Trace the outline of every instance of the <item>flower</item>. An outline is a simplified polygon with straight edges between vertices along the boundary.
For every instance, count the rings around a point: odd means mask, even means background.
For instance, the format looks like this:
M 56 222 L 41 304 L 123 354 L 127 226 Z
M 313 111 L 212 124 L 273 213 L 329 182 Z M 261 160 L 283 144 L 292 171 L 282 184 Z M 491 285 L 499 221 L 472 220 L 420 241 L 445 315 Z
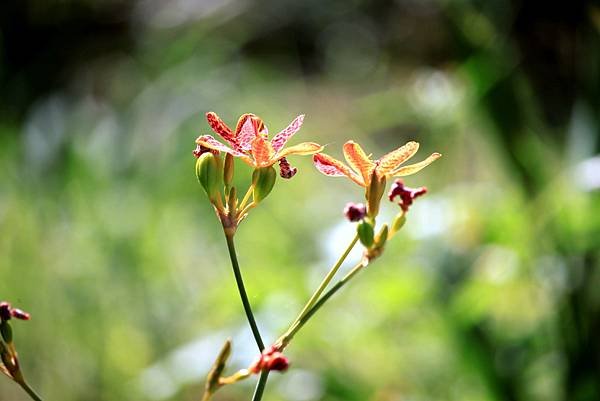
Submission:
M 362 220 L 366 215 L 366 205 L 360 203 L 356 204 L 351 202 L 347 203 L 344 209 L 344 214 L 347 219 L 351 222 L 356 222 Z
M 285 178 L 291 178 L 295 173 L 285 158 L 290 155 L 306 155 L 318 153 L 324 148 L 320 145 L 312 142 L 306 142 L 285 148 L 285 144 L 302 126 L 304 115 L 298 116 L 283 130 L 277 134 L 269 142 L 267 128 L 261 119 L 252 113 L 244 114 L 240 117 L 234 133 L 214 112 L 208 112 L 206 116 L 209 124 L 215 133 L 219 134 L 222 139 L 226 141 L 229 146 L 223 144 L 210 135 L 202 135 L 196 139 L 196 144 L 201 147 L 224 152 L 240 158 L 254 168 L 261 168 L 271 166 L 280 160 L 284 160 L 281 164 L 281 175 Z
M 400 197 L 400 200 L 398 204 L 401 208 L 403 212 L 407 212 L 409 208 L 417 197 L 424 195 L 427 191 L 426 187 L 412 188 L 406 187 L 401 179 L 397 179 L 392 186 L 388 195 L 389 200 L 393 202 L 395 197 Z
M 323 174 L 329 176 L 346 176 L 359 185 L 365 187 L 369 187 L 374 172 L 377 179 L 381 179 L 394 176 L 398 177 L 410 175 L 419 171 L 430 164 L 442 155 L 436 152 L 421 162 L 401 167 L 402 164 L 415 155 L 419 147 L 419 143 L 412 141 L 374 161 L 367 155 L 359 144 L 353 141 L 349 141 L 344 144 L 343 150 L 344 155 L 349 167 L 342 162 L 328 155 L 320 153 L 313 156 L 313 160 L 316 167 Z

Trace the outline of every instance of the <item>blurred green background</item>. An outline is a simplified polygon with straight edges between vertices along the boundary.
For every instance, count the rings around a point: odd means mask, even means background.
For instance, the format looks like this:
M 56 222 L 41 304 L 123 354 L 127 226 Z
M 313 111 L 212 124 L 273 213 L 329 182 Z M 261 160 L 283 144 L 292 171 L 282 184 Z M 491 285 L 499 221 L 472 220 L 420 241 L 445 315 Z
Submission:
M 32 321 L 13 325 L 23 367 L 31 383 L 49 400 L 199 400 L 208 368 L 225 338 L 234 337 L 233 371 L 255 359 L 255 349 L 238 299 L 221 229 L 193 173 L 194 138 L 210 132 L 203 114 L 212 109 L 233 125 L 244 111 L 260 115 L 274 134 L 300 113 L 307 114 L 304 126 L 292 143 L 309 140 L 327 144 L 326 152 L 340 158 L 342 143 L 354 138 L 376 157 L 412 139 L 422 143 L 417 160 L 437 150 L 445 157 L 406 181 L 411 186 L 427 185 L 430 192 L 412 207 L 405 229 L 388 245 L 386 254 L 324 308 L 286 351 L 294 366 L 285 375 L 272 374 L 264 400 L 424 401 L 429 400 L 600 401 L 600 8 L 591 3 L 512 0 L 253 1 L 133 0 L 87 1 L 4 0 L 0 6 L 0 297 L 32 313 Z M 300 172 L 290 181 L 279 180 L 271 196 L 242 225 L 237 236 L 239 256 L 259 323 L 269 343 L 285 329 L 353 233 L 341 212 L 346 201 L 361 201 L 361 190 L 348 180 L 323 177 L 312 166 L 309 157 L 291 157 Z M 254 380 L 219 391 L 214 400 L 249 400 Z M 21 390 L 4 377 L 0 378 L 0 401 L 27 400 Z M 250 171 L 239 164 L 238 175 L 247 182 Z

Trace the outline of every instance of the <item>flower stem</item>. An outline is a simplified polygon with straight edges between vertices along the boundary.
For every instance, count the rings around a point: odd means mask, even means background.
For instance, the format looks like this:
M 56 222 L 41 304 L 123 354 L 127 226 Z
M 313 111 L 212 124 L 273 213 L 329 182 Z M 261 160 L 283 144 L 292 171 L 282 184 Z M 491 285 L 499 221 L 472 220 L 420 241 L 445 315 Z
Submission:
M 245 207 L 252 194 L 254 189 L 254 185 L 250 185 L 240 204 L 238 208 L 241 210 Z
M 264 348 L 264 344 L 254 317 L 248 297 L 245 288 L 236 254 L 233 236 L 226 234 L 225 236 L 233 270 L 238 290 L 246 315 L 249 324 L 253 335 L 260 352 L 262 352 Z
M 43 401 L 43 400 L 24 380 L 22 381 L 18 381 L 18 383 L 27 393 L 31 398 L 32 399 L 36 401 Z
M 295 323 L 290 328 L 286 334 L 286 345 L 293 337 L 308 321 L 319 309 L 326 301 L 338 291 L 360 271 L 368 265 L 365 261 L 361 261 L 349 272 L 323 295 L 301 318 Z
M 355 235 L 353 239 L 333 267 L 332 267 L 323 280 L 292 324 L 290 326 L 284 335 L 279 339 L 277 343 L 285 347 L 291 338 L 290 334 L 292 330 L 317 302 L 321 295 L 333 278 L 351 251 L 354 247 L 358 240 L 358 235 Z
M 266 385 L 269 374 L 269 370 L 265 370 L 261 372 L 259 379 L 255 388 L 255 391 L 253 395 L 252 401 L 260 401 L 262 398 L 263 393 Z

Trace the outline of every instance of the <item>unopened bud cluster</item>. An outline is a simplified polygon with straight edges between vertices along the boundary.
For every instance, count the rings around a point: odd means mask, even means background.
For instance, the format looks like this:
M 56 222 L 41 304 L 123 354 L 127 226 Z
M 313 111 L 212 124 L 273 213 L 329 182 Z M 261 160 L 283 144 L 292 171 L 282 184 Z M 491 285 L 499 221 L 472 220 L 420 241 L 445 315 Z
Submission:
M 282 352 L 275 346 L 271 346 L 263 351 L 260 357 L 253 363 L 249 369 L 251 372 L 256 374 L 262 371 L 283 371 L 287 370 L 289 366 L 289 362 L 288 358 L 284 356 Z

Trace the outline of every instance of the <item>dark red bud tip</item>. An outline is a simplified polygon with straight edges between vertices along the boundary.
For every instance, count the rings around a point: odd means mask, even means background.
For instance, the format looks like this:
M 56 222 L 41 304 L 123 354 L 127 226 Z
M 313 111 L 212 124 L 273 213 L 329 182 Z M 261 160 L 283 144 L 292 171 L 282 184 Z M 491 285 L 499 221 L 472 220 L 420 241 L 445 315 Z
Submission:
M 1 302 L 0 305 L 0 320 L 2 321 L 6 321 L 11 319 L 11 305 L 7 302 Z
M 297 172 L 297 168 L 291 166 L 285 157 L 281 159 L 280 159 L 279 163 L 280 171 L 280 176 L 283 178 L 287 179 L 291 179 Z
M 30 314 L 19 309 L 15 309 L 17 308 L 11 310 L 11 314 L 14 318 L 22 320 L 30 320 Z
M 282 371 L 286 371 L 289 366 L 289 359 L 279 352 L 276 352 L 266 361 L 265 366 L 266 370 Z
M 400 197 L 398 204 L 404 212 L 407 212 L 409 208 L 412 204 L 415 199 L 427 193 L 426 187 L 412 188 L 406 187 L 401 179 L 397 179 L 393 184 L 388 195 L 389 200 L 393 202 L 396 197 Z
M 264 350 L 259 358 L 250 366 L 249 370 L 255 374 L 256 374 L 262 371 L 283 371 L 287 370 L 290 364 L 288 358 L 283 355 L 276 346 L 270 346 Z
M 366 206 L 361 203 L 356 204 L 351 202 L 347 203 L 344 209 L 344 214 L 347 219 L 352 222 L 356 222 L 361 220 L 365 217 L 366 213 Z

